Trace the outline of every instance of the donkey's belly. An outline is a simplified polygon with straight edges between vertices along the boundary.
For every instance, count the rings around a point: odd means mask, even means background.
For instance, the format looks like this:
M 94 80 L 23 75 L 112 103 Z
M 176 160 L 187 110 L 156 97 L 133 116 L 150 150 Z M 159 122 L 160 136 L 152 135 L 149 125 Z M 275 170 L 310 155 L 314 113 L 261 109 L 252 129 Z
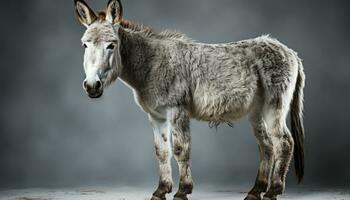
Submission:
M 197 91 L 194 96 L 191 112 L 192 117 L 199 120 L 210 121 L 232 121 L 240 118 L 246 115 L 249 111 L 252 104 L 254 95 L 250 92 L 244 91 L 234 91 L 230 93 L 213 92 L 203 91 Z

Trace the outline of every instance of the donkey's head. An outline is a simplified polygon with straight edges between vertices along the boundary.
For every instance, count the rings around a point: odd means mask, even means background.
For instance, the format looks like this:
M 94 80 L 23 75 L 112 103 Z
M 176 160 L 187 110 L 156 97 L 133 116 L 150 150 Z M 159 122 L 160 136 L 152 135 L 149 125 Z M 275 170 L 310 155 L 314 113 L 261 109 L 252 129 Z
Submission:
M 108 86 L 113 81 L 120 75 L 122 68 L 120 54 L 120 41 L 118 35 L 119 24 L 122 18 L 122 6 L 119 0 L 109 0 L 106 11 L 104 12 L 100 12 L 97 16 L 84 0 L 75 0 L 75 8 L 79 21 L 87 28 L 82 38 L 82 44 L 85 49 L 84 60 L 84 69 L 86 77 L 83 83 L 83 87 L 87 93 L 91 98 L 97 98 L 102 95 L 104 87 Z

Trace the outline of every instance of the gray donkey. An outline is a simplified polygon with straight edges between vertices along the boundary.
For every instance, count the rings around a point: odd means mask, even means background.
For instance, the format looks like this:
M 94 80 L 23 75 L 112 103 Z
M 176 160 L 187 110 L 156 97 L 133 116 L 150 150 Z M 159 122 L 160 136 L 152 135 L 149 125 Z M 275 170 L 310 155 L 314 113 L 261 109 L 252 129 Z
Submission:
M 87 28 L 82 38 L 82 43 L 85 48 L 84 67 L 86 78 L 82 84 L 90 98 L 99 98 L 105 88 L 118 78 L 132 89 L 136 102 L 148 116 L 154 131 L 154 138 L 156 155 L 159 162 L 160 173 L 159 186 L 153 194 L 151 200 L 166 200 L 166 194 L 172 192 L 171 158 L 173 154 L 178 164 L 180 177 L 179 188 L 173 200 L 187 200 L 187 195 L 191 194 L 193 186 L 190 165 L 191 140 L 190 127 L 190 119 L 221 123 L 233 121 L 248 115 L 259 146 L 260 156 L 260 165 L 254 186 L 246 196 L 245 200 L 260 200 L 263 192 L 263 200 L 273 200 L 284 191 L 287 172 L 294 152 L 296 173 L 300 183 L 304 173 L 304 135 L 302 115 L 303 107 L 303 92 L 305 77 L 301 60 L 294 51 L 269 36 L 223 44 L 206 44 L 196 42 L 179 33 L 168 31 L 158 32 L 123 19 L 121 2 L 117 0 L 110 0 L 105 11 L 95 14 L 83 0 L 75 0 L 76 12 L 81 23 Z M 286 119 L 291 108 L 291 133 L 287 127 Z

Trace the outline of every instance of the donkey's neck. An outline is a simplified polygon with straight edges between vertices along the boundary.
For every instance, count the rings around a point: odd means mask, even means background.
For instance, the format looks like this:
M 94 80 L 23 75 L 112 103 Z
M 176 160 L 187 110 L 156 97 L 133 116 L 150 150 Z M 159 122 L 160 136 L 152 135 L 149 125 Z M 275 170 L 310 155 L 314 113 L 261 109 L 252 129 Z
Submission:
M 143 88 L 145 81 L 148 77 L 151 68 L 149 64 L 155 52 L 153 50 L 157 45 L 151 45 L 147 38 L 143 37 L 140 33 L 126 30 L 120 27 L 118 32 L 120 40 L 120 53 L 123 69 L 120 75 L 121 79 L 133 88 L 137 90 Z

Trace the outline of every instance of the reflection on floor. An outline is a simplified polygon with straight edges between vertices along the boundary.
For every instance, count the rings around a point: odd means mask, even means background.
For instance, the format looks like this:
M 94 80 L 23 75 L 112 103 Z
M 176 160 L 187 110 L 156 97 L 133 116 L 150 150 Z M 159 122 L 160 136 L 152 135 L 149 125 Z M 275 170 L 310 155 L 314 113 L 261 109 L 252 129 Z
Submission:
M 61 188 L 59 189 L 42 189 L 38 188 L 13 190 L 0 190 L 0 200 L 149 200 L 150 195 L 153 191 L 152 188 L 120 187 L 100 187 Z M 278 199 L 285 200 L 330 200 L 328 199 L 337 200 L 350 200 L 350 190 L 323 190 L 299 188 L 297 189 L 293 189 L 287 190 L 285 195 Z M 190 197 L 191 200 L 243 200 L 246 194 L 243 189 L 229 189 L 217 187 L 214 187 L 203 186 L 199 188 L 196 188 L 194 192 Z M 172 199 L 170 194 L 167 199 Z M 239 188 L 237 187 L 229 187 L 232 188 Z

